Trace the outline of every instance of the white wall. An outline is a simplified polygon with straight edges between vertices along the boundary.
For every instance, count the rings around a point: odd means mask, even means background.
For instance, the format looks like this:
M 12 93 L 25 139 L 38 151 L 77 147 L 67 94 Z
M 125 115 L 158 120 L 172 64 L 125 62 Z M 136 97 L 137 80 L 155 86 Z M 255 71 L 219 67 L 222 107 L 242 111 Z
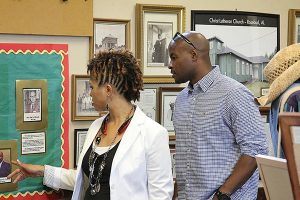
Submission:
M 135 42 L 135 3 L 148 4 L 181 5 L 186 7 L 186 30 L 190 30 L 190 16 L 191 10 L 227 10 L 232 11 L 236 10 L 240 11 L 259 12 L 276 14 L 280 14 L 280 47 L 282 48 L 286 46 L 287 42 L 287 35 L 288 13 L 288 9 L 300 9 L 300 0 L 287 0 L 283 1 L 275 0 L 251 0 L 246 1 L 242 0 L 229 0 L 225 1 L 217 0 L 209 0 L 205 1 L 201 0 L 173 0 L 155 1 L 146 0 L 142 1 L 138 0 L 122 0 L 114 1 L 94 0 L 93 14 L 94 18 L 117 19 L 131 19 L 131 48 L 134 52 Z M 89 39 L 86 37 L 66 37 L 48 36 L 6 35 L 0 34 L 0 42 L 25 43 L 65 43 L 69 44 L 69 67 L 70 81 L 72 74 L 86 74 L 86 66 L 89 56 Z M 74 134 L 73 132 L 75 128 L 88 128 L 91 122 L 87 121 L 70 121 L 70 166 L 73 167 L 73 154 L 74 150 L 73 148 Z M 71 91 L 71 84 L 70 86 L 70 93 Z M 70 94 L 70 101 L 71 99 L 71 92 Z M 71 112 L 70 114 L 70 120 L 71 118 Z

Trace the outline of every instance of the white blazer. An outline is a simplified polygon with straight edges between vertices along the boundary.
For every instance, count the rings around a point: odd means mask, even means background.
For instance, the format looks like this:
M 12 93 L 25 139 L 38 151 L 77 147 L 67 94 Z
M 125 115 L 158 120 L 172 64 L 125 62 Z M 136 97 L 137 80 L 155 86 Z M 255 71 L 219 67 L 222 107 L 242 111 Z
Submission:
M 111 200 L 171 200 L 173 195 L 173 181 L 171 169 L 171 159 L 170 157 L 168 133 L 166 129 L 145 115 L 137 106 L 136 110 L 132 119 L 122 138 L 114 157 L 111 169 L 110 182 L 110 196 Z M 88 178 L 84 175 L 81 167 L 83 157 L 92 143 L 102 123 L 104 116 L 93 122 L 88 131 L 83 148 L 78 160 L 78 166 L 77 170 L 59 168 L 57 167 L 46 166 L 44 180 L 44 184 L 55 189 L 61 188 L 70 190 L 74 189 L 72 199 L 83 199 L 89 183 Z

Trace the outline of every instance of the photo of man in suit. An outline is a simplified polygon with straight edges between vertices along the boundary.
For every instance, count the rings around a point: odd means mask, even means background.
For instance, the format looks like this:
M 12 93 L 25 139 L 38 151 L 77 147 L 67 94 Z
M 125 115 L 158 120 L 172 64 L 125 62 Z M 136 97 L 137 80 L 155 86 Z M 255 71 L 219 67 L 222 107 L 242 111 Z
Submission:
M 27 100 L 25 104 L 25 108 L 24 108 L 25 113 L 39 113 L 40 111 L 40 99 L 38 94 L 37 96 L 37 90 L 29 90 L 29 95 Z
M 3 177 L 7 177 L 11 172 L 11 164 L 7 162 L 4 161 L 3 157 L 3 153 L 4 152 L 0 151 L 0 178 Z

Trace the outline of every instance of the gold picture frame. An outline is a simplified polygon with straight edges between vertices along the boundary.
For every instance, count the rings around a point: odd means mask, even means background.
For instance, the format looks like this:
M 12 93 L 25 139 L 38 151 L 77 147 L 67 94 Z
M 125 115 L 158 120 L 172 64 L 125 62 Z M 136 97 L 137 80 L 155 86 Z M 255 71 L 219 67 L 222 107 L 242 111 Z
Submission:
M 17 169 L 17 166 L 12 164 L 11 162 L 12 160 L 16 161 L 17 159 L 18 151 L 17 144 L 17 140 L 0 140 L 0 151 L 2 155 L 3 153 L 3 160 L 2 164 L 3 170 L 1 167 L 0 178 L 0 192 L 6 192 L 10 191 L 17 190 L 17 183 L 13 183 L 12 177 L 11 179 L 7 179 L 6 176 L 12 172 Z
M 90 54 L 91 59 L 98 52 L 96 51 L 102 49 L 119 48 L 125 48 L 130 49 L 130 20 L 122 19 L 110 19 L 94 18 L 93 21 L 93 35 L 91 39 L 90 40 Z
M 288 12 L 288 32 L 287 45 L 290 45 L 296 43 L 300 43 L 300 9 L 290 9 Z
M 16 126 L 17 130 L 25 131 L 34 130 L 41 130 L 46 128 L 48 123 L 48 97 L 47 80 L 16 80 Z
M 176 5 L 164 5 L 142 4 L 136 4 L 136 58 L 140 61 L 143 74 L 145 77 L 150 76 L 155 77 L 159 80 L 160 79 L 170 78 L 171 76 L 170 70 L 168 69 L 169 57 L 167 49 L 169 43 L 176 32 L 183 32 L 185 29 L 185 7 Z
M 92 100 L 90 96 L 90 92 L 89 75 L 74 75 L 73 73 L 72 78 L 72 87 L 71 94 L 72 98 L 71 105 L 72 120 L 75 121 L 92 121 L 106 114 L 106 112 L 97 112 L 92 105 Z

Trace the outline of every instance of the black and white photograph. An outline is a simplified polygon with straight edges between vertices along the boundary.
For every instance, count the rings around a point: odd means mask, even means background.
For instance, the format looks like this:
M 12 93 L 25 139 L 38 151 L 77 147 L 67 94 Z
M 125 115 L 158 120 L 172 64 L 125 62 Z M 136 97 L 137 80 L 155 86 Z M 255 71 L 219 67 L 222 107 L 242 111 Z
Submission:
M 92 104 L 92 98 L 90 95 L 90 88 L 89 79 L 77 79 L 76 82 L 76 115 L 81 116 L 97 116 L 99 115 L 97 111 L 94 108 Z
M 137 3 L 135 9 L 136 7 L 136 25 L 135 23 L 136 31 L 136 49 L 138 49 L 136 52 L 136 58 L 140 61 L 144 78 L 146 76 L 156 77 L 158 80 L 161 79 L 172 76 L 168 67 L 169 60 L 167 51 L 168 45 L 171 40 L 173 36 L 176 32 L 183 32 L 185 29 L 185 7 L 181 6 L 169 5 L 159 5 L 141 4 Z
M 157 106 L 157 89 L 155 88 L 145 88 L 144 90 L 140 92 L 140 100 L 136 102 L 136 103 L 146 115 L 155 121 L 157 121 L 157 112 L 156 114 Z
M 152 22 L 151 21 L 147 22 L 147 24 L 148 29 L 147 34 L 147 43 L 148 47 L 147 48 L 148 53 L 147 54 L 147 65 L 150 66 L 167 66 L 169 62 L 168 47 L 169 41 L 171 41 L 173 33 L 173 23 L 169 23 L 167 22 L 163 23 L 157 22 Z
M 192 11 L 192 29 L 203 34 L 209 41 L 211 65 L 219 65 L 221 73 L 234 79 L 242 83 L 253 92 L 256 97 L 261 97 L 261 88 L 270 87 L 263 73 L 264 68 L 279 49 L 279 15 L 271 14 L 230 11 Z
M 74 132 L 75 133 L 74 138 L 74 168 L 76 168 L 77 167 L 78 159 L 83 147 L 87 133 L 88 129 L 75 129 Z
M 42 79 L 40 80 L 16 80 L 16 126 L 17 130 L 24 131 L 37 130 L 41 130 L 47 127 L 48 123 L 48 86 L 47 80 Z
M 160 121 L 161 125 L 165 127 L 168 131 L 170 136 L 175 135 L 175 133 L 173 123 L 173 114 L 175 106 L 175 101 L 178 94 L 183 88 L 179 87 L 161 87 L 160 90 Z
M 110 20 L 98 19 L 100 20 L 95 19 L 94 22 L 94 54 L 95 54 L 100 50 L 108 49 L 115 48 L 113 49 L 124 48 L 129 48 L 129 39 L 130 29 L 129 25 L 130 21 L 128 20 Z
M 24 111 L 24 119 L 22 119 L 26 122 L 31 121 L 41 121 L 42 116 L 41 109 L 42 96 L 41 94 L 42 90 L 37 88 L 31 88 L 29 89 L 23 89 L 23 97 L 24 107 L 23 105 Z

